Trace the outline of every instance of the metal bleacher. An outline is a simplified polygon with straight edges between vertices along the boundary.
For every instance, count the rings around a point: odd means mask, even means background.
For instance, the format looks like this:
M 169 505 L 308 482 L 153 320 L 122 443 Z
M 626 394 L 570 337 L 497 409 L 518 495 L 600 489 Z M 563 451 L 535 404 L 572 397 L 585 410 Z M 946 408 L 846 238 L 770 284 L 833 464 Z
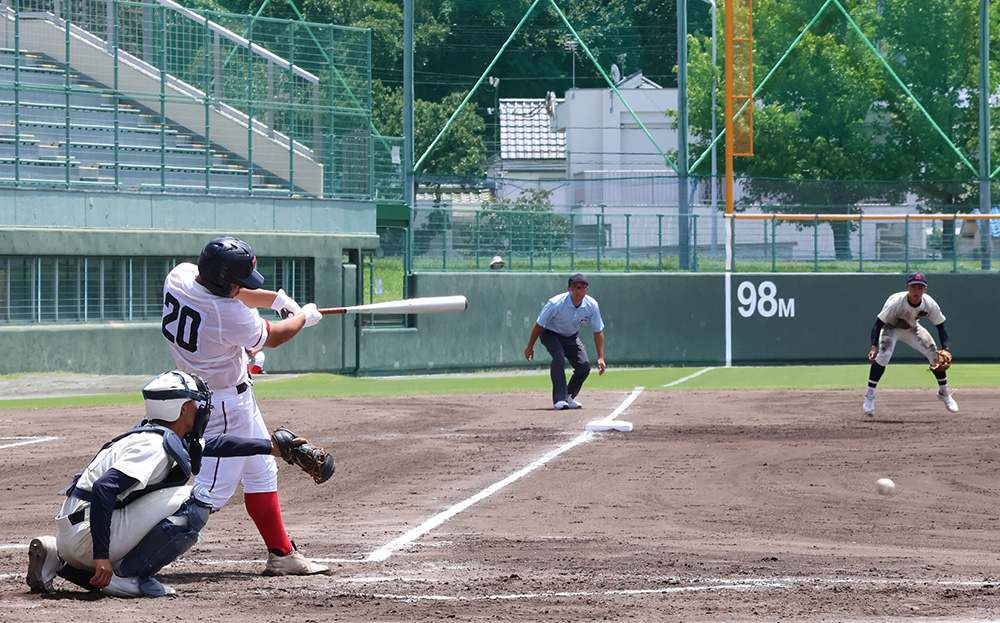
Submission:
M 106 86 L 43 54 L 0 49 L 0 183 L 128 190 L 221 192 L 293 194 L 287 182 L 259 168 L 251 170 L 248 161 L 175 124 L 161 123 L 163 116 L 113 92 Z

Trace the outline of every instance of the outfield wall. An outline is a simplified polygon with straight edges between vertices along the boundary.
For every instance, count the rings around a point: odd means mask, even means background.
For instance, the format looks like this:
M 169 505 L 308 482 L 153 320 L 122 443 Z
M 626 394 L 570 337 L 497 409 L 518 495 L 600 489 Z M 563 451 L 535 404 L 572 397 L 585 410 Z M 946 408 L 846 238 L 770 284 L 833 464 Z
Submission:
M 606 358 L 609 365 L 674 365 L 679 366 L 785 364 L 864 363 L 870 346 L 870 330 L 887 296 L 904 289 L 905 276 L 896 274 L 792 274 L 776 273 L 698 274 L 604 274 L 590 275 L 590 294 L 599 301 L 605 322 Z M 523 350 L 538 312 L 549 297 L 566 290 L 566 274 L 474 273 L 420 273 L 411 277 L 412 296 L 465 294 L 469 300 L 468 311 L 416 317 L 414 329 L 364 329 L 362 334 L 361 373 L 370 375 L 438 371 L 547 366 L 549 359 L 541 343 L 535 344 L 536 358 L 532 365 L 524 360 Z M 1000 303 L 1000 277 L 995 273 L 973 274 L 929 274 L 929 294 L 942 305 L 953 351 L 961 362 L 1000 362 L 1000 335 L 983 325 Z M 898 347 L 894 361 L 915 362 L 922 361 L 907 345 Z M 580 332 L 592 360 L 596 359 L 590 327 Z M 938 331 L 925 322 L 935 339 Z
M 234 235 L 250 242 L 259 257 L 293 257 L 312 258 L 316 275 L 314 290 L 317 301 L 343 301 L 349 305 L 358 302 L 357 263 L 360 251 L 378 247 L 378 237 L 373 234 L 340 234 L 217 230 L 211 232 L 127 230 L 105 228 L 0 228 L 0 254 L 50 256 L 118 255 L 122 249 L 132 253 L 195 261 L 209 239 L 219 235 Z M 175 367 L 158 322 L 111 322 L 20 324 L 0 326 L 0 374 L 62 371 L 98 374 L 156 374 Z M 302 335 L 278 349 L 268 349 L 267 368 L 276 371 L 297 372 L 319 370 L 354 373 L 357 365 L 357 330 L 352 319 L 334 316 L 304 331 Z
M 609 366 L 693 366 L 864 363 L 872 324 L 886 297 L 903 289 L 904 276 L 896 274 L 629 274 L 592 274 L 590 292 L 600 303 L 606 326 L 606 356 Z M 438 272 L 412 275 L 411 296 L 466 295 L 470 303 L 467 311 L 415 316 L 413 328 L 357 328 L 358 315 L 330 316 L 281 348 L 267 350 L 267 370 L 273 373 L 315 371 L 372 375 L 547 367 L 550 358 L 538 342 L 535 362 L 524 361 L 523 350 L 537 315 L 547 298 L 566 290 L 566 275 L 543 273 L 477 272 Z M 0 326 L 0 374 L 61 371 L 107 374 L 155 374 L 174 366 L 157 323 L 113 322 Z M 929 274 L 929 292 L 943 307 L 957 362 L 1000 362 L 1000 337 L 985 322 L 1000 305 L 997 274 Z M 374 235 L 246 232 L 223 232 L 249 239 L 260 256 L 297 256 L 315 258 L 316 300 L 325 305 L 357 303 L 357 269 L 350 256 L 377 243 Z M 0 229 L 0 248 L 22 253 L 79 255 L 98 249 L 135 249 L 154 255 L 196 256 L 206 242 L 206 233 L 71 229 Z M 898 347 L 895 361 L 921 361 L 907 345 Z M 580 331 L 592 359 L 596 359 L 590 327 Z

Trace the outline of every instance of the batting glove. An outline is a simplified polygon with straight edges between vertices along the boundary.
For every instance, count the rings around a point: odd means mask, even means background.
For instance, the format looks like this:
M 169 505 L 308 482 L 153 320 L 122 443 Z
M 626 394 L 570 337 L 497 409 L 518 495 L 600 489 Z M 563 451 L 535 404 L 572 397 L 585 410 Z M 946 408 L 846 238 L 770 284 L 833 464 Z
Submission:
M 297 302 L 287 295 L 283 289 L 279 289 L 275 298 L 271 305 L 271 309 L 277 311 L 282 319 L 287 318 L 301 312 L 301 308 Z
M 301 311 L 306 317 L 305 327 L 310 327 L 315 325 L 323 318 L 322 314 L 318 311 L 317 306 L 313 303 L 309 303 L 302 307 Z

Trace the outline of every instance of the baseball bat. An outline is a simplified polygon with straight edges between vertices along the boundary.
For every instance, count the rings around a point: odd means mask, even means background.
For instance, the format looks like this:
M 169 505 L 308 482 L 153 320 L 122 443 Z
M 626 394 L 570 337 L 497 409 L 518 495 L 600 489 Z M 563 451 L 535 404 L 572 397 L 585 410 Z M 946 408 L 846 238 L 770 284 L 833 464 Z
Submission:
M 437 313 L 451 311 L 462 311 L 467 309 L 468 303 L 466 297 L 462 295 L 452 295 L 454 296 L 425 297 L 345 307 L 318 308 L 318 312 L 325 315 L 355 313 L 386 314 L 418 314 Z

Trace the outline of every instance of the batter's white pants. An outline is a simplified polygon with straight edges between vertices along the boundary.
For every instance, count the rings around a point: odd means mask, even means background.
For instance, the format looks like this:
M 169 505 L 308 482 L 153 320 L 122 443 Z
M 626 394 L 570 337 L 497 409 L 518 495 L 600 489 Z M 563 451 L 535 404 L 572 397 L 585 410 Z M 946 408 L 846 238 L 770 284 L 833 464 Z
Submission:
M 241 482 L 245 493 L 268 493 L 277 491 L 277 465 L 272 455 L 255 455 L 246 457 L 204 457 L 200 471 L 195 482 L 205 487 L 211 494 L 213 511 L 220 510 L 233 495 Z M 235 388 L 227 388 L 217 392 L 213 390 L 211 415 L 205 435 L 230 434 L 248 438 L 270 439 L 270 435 L 255 400 L 252 386 L 242 393 L 238 393 Z

